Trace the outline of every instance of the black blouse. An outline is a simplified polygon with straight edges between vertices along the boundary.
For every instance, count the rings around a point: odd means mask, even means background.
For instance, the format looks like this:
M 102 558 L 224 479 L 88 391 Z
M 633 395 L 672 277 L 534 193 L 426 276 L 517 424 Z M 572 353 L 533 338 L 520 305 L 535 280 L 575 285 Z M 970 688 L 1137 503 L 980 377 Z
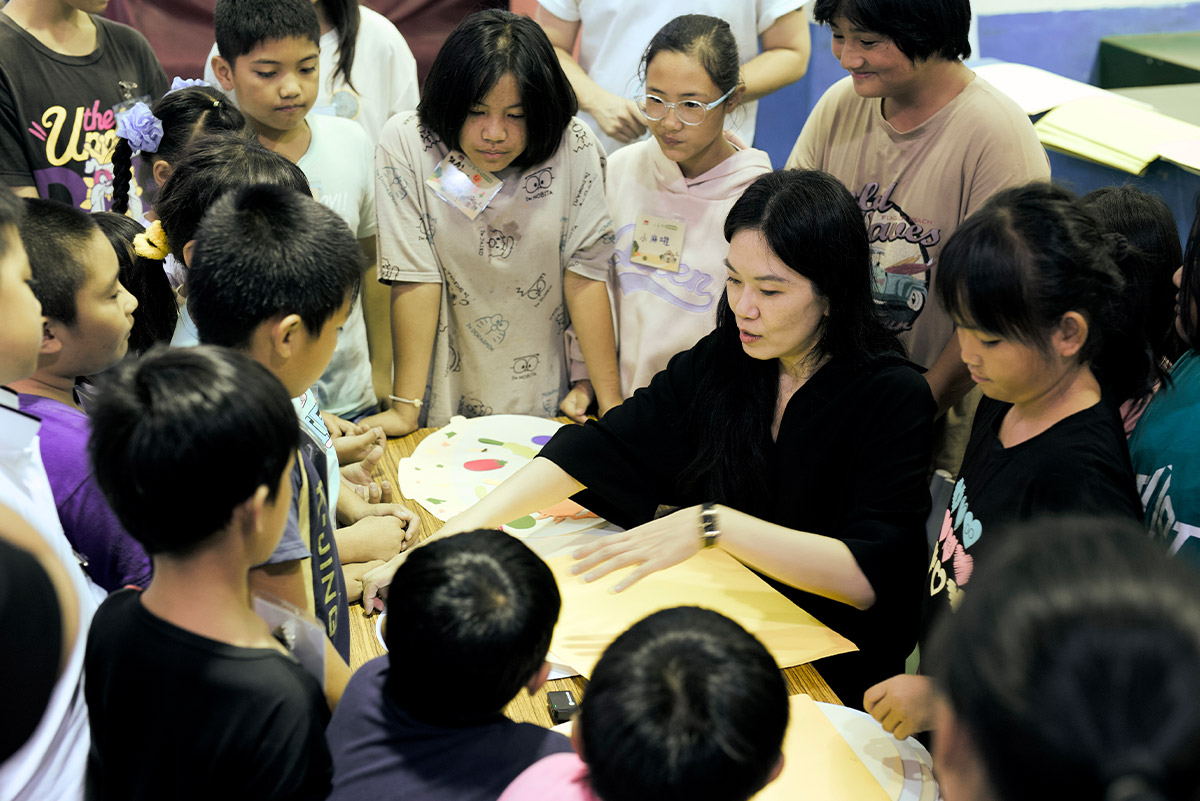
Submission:
M 931 506 L 926 473 L 930 462 L 935 405 L 928 384 L 911 364 L 893 355 L 855 361 L 831 359 L 797 390 L 786 407 L 775 443 L 767 444 L 773 480 L 761 488 L 767 499 L 756 499 L 761 518 L 776 524 L 839 539 L 846 544 L 875 591 L 876 603 L 865 611 L 766 579 L 793 602 L 858 645 L 860 657 L 838 663 L 847 673 L 845 682 L 823 668 L 822 673 L 846 703 L 860 705 L 862 688 L 904 670 L 904 661 L 918 638 L 922 586 L 927 556 L 924 526 Z M 716 351 L 715 332 L 672 360 L 652 382 L 599 421 L 562 428 L 540 453 L 588 487 L 575 499 L 598 514 L 628 528 L 649 521 L 659 505 L 686 506 L 711 500 L 742 510 L 749 505 L 739 498 L 703 498 L 682 479 L 693 457 L 686 430 L 687 408 Z

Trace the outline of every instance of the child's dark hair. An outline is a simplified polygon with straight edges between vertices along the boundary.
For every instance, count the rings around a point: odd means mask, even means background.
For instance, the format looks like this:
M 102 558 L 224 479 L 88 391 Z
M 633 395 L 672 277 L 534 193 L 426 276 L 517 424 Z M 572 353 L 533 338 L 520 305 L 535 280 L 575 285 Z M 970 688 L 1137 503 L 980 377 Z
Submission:
M 173 255 L 182 263 L 184 246 L 194 238 L 199 223 L 214 201 L 229 191 L 254 183 L 280 185 L 311 195 L 307 180 L 302 170 L 287 158 L 264 147 L 252 133 L 225 133 L 197 139 L 162 188 L 155 205 L 155 210 L 166 234 Z
M 1079 361 L 1090 366 L 1117 403 L 1149 393 L 1154 360 L 1144 334 L 1128 316 L 1122 265 L 1138 257 L 1120 234 L 1106 234 L 1094 215 L 1068 190 L 1046 183 L 1034 183 L 1000 192 L 960 225 L 944 246 L 935 282 L 937 293 L 946 310 L 958 324 L 1047 350 L 1048 335 L 1067 312 L 1076 311 L 1088 319 L 1088 337 L 1079 353 Z
M 816 0 L 813 9 L 813 19 L 820 24 L 829 25 L 840 15 L 859 30 L 888 37 L 909 60 L 918 61 L 936 57 L 951 61 L 969 58 L 972 52 L 969 40 L 971 13 L 970 0 Z
M 311 0 L 217 0 L 214 11 L 214 30 L 218 53 L 232 66 L 237 58 L 245 55 L 263 43 L 291 38 L 306 39 L 319 46 L 320 24 Z
M 1142 259 L 1132 259 L 1121 267 L 1132 268 L 1125 275 L 1131 318 L 1141 320 L 1158 365 L 1176 360 L 1185 350 L 1174 326 L 1176 295 L 1173 277 L 1183 260 L 1183 251 L 1172 210 L 1160 197 L 1132 185 L 1102 187 L 1083 196 L 1082 201 L 1091 210 L 1106 231 L 1122 234 L 1141 255 Z M 1165 370 L 1156 377 L 1165 379 Z
M 1169 560 L 1135 523 L 1100 518 L 1042 518 L 1007 531 L 1003 545 L 977 574 L 957 613 L 945 616 L 934 634 L 927 657 L 932 673 L 972 742 L 995 797 L 1001 801 L 1039 801 L 1064 798 L 1110 799 L 1114 801 L 1190 801 L 1200 796 L 1200 592 L 1194 572 Z
M 151 554 L 185 555 L 229 523 L 233 510 L 265 484 L 273 501 L 284 470 L 300 439 L 294 410 L 284 387 L 269 370 L 242 354 L 221 347 L 156 348 L 137 360 L 125 360 L 106 377 L 89 412 L 91 431 L 88 448 L 98 484 L 122 524 Z M 197 502 L 180 508 L 180 486 Z
M 568 124 L 578 108 L 575 94 L 559 63 L 552 46 L 540 26 L 528 17 L 501 10 L 485 10 L 470 15 L 450 34 L 436 56 L 423 85 L 418 111 L 420 121 L 452 149 L 459 148 L 460 133 L 471 107 L 481 102 L 505 73 L 512 74 L 519 90 L 526 124 L 526 148 L 512 163 L 522 169 L 548 160 L 555 154 Z
M 43 316 L 69 326 L 74 325 L 77 318 L 77 294 L 88 279 L 90 267 L 82 261 L 82 256 L 97 229 L 96 223 L 86 212 L 64 203 L 40 198 L 24 198 L 24 213 L 18 227 L 22 242 L 28 256 L 33 277 L 33 292 L 42 305 Z
M 163 268 L 163 261 L 136 255 L 132 240 L 144 230 L 141 225 L 125 215 L 104 210 L 90 215 L 114 248 L 118 259 L 120 283 L 138 300 L 138 309 L 129 338 L 129 350 L 139 356 L 156 344 L 167 344 L 171 340 L 178 316 L 175 296 Z
M 596 794 L 605 801 L 663 801 L 704 798 L 716 801 L 745 801 L 765 785 L 779 760 L 789 713 L 786 686 L 774 659 L 761 643 L 733 621 L 713 611 L 694 607 L 680 607 L 654 613 L 622 633 L 604 652 L 589 683 L 578 721 L 589 780 Z
M 847 189 L 826 172 L 802 170 L 778 170 L 759 177 L 734 204 L 725 221 L 724 233 L 728 242 L 740 231 L 759 231 L 774 254 L 791 269 L 812 282 L 815 294 L 828 300 L 828 311 L 815 352 L 836 358 L 855 360 L 886 353 L 903 353 L 901 343 L 885 329 L 871 295 L 869 243 L 860 208 Z M 686 474 L 707 479 L 706 495 L 752 506 L 763 498 L 761 488 L 769 477 L 768 457 L 763 444 L 771 441 L 770 431 L 778 390 L 778 367 L 773 360 L 756 360 L 745 353 L 740 342 L 737 321 L 724 292 L 717 303 L 716 326 L 719 345 L 713 367 L 702 379 L 687 429 L 697 432 L 696 456 Z
M 1182 279 L 1178 297 L 1180 324 L 1184 337 L 1190 346 L 1194 348 L 1200 346 L 1200 321 L 1196 317 L 1196 307 L 1200 299 L 1200 196 L 1198 196 L 1196 213 L 1191 227 L 1183 260 Z
M 354 88 L 351 78 L 351 74 L 355 59 L 357 38 L 360 27 L 361 14 L 357 0 L 323 0 L 323 8 L 329 22 L 337 32 L 338 42 L 338 58 L 331 78 L 336 79 L 338 75 L 342 76 L 347 84 Z
M 188 282 L 188 306 L 202 343 L 243 348 L 260 324 L 276 315 L 298 313 L 309 333 L 315 336 L 346 302 L 355 300 L 364 266 L 359 243 L 342 217 L 307 195 L 283 187 L 259 184 L 233 191 L 215 202 L 199 227 Z
M 644 83 L 646 79 L 646 71 L 653 58 L 661 52 L 674 52 L 694 57 L 702 66 L 715 86 L 724 94 L 740 83 L 740 59 L 737 42 L 726 20 L 699 14 L 689 14 L 677 17 L 666 24 L 656 33 L 645 50 L 639 65 L 639 76 Z
M 6 258 L 8 252 L 10 235 L 19 236 L 19 227 L 24 215 L 24 205 L 21 198 L 14 194 L 4 182 L 0 180 L 0 259 Z
M 154 154 L 143 153 L 143 159 L 149 162 L 164 161 L 173 166 L 177 164 L 194 138 L 201 135 L 219 132 L 241 133 L 246 130 L 246 119 L 219 89 L 210 87 L 196 86 L 169 92 L 156 102 L 150 111 L 162 122 L 163 136 Z M 120 138 L 113 156 L 115 178 L 112 208 L 114 212 L 124 214 L 128 209 L 128 198 L 130 179 L 130 166 L 133 152 L 128 140 Z
M 525 544 L 502 531 L 482 529 L 453 535 L 414 549 L 398 571 L 389 596 L 386 641 L 390 657 L 386 692 L 405 712 L 426 723 L 438 725 L 468 725 L 492 719 L 537 674 L 544 661 L 560 608 L 560 596 L 551 569 Z

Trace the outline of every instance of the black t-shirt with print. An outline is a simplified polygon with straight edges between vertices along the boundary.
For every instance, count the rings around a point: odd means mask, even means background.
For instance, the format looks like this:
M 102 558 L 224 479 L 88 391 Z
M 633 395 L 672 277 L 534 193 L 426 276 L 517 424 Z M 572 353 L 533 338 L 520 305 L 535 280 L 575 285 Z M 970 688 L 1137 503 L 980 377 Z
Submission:
M 923 597 L 922 643 L 926 641 L 941 614 L 956 607 L 974 571 L 1002 538 L 1003 525 L 1043 515 L 1088 514 L 1127 517 L 1140 522 L 1141 506 L 1119 416 L 1107 400 L 1068 417 L 1031 439 L 1006 449 L 997 436 L 1002 419 L 1012 405 L 984 397 L 977 410 L 960 474 L 928 568 Z

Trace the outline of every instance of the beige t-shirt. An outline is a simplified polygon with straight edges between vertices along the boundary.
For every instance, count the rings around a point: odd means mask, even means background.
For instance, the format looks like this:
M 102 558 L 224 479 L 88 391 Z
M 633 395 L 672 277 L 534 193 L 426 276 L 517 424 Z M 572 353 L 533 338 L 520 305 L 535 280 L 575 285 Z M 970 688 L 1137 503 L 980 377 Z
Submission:
M 556 153 L 546 161 L 521 170 L 511 167 L 497 173 L 503 187 L 473 221 L 447 202 L 425 183 L 448 152 L 447 146 L 412 113 L 395 115 L 384 128 L 375 159 L 381 282 L 442 283 L 442 298 L 422 424 L 442 427 L 454 414 L 470 417 L 501 413 L 553 416 L 569 387 L 564 332 L 570 321 L 563 290 L 566 271 L 597 281 L 606 281 L 613 248 L 612 222 L 604 197 L 605 157 L 589 127 L 576 118 L 568 124 Z
M 854 195 L 863 211 L 871 245 L 873 290 L 891 328 L 899 332 L 913 360 L 927 367 L 933 364 L 953 333 L 953 323 L 932 292 L 940 249 L 959 224 L 999 190 L 1050 177 L 1049 161 L 1026 114 L 1012 101 L 978 76 L 953 100 L 914 130 L 900 133 L 883 117 L 881 99 L 858 97 L 849 76 L 828 89 L 810 115 L 785 166 L 823 170 L 837 177 Z

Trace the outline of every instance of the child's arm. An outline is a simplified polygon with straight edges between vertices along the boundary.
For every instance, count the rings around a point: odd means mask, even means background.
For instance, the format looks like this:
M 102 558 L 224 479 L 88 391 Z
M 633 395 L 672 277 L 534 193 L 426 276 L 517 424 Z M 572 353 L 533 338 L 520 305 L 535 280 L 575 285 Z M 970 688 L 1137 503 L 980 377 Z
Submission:
M 590 386 L 598 400 L 599 414 L 602 415 L 622 402 L 611 309 L 606 282 L 593 280 L 568 272 L 564 275 L 564 294 L 590 379 Z
M 393 349 L 390 326 L 390 288 L 378 281 L 377 236 L 370 237 L 358 240 L 367 266 L 363 276 L 361 289 L 362 305 L 372 372 L 373 387 L 378 398 L 386 398 L 392 389 Z
M 420 401 L 424 396 L 429 367 L 432 357 L 440 308 L 442 288 L 441 283 L 394 283 L 391 288 L 391 326 L 394 376 L 391 395 Z M 390 410 L 363 419 L 363 424 L 370 426 L 381 426 L 388 436 L 403 436 L 418 428 L 419 408 L 415 404 L 393 401 Z

